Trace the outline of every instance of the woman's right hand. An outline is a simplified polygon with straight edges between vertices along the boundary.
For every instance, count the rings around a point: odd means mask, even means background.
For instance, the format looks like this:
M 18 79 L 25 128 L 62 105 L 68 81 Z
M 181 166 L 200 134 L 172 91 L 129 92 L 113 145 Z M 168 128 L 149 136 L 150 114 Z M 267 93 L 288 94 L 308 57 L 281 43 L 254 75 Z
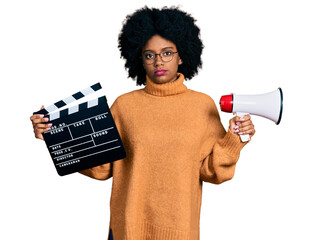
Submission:
M 47 118 L 45 118 L 43 114 L 35 114 L 31 116 L 30 119 L 32 121 L 35 137 L 39 139 L 43 140 L 43 138 L 42 133 L 47 131 L 50 130 L 50 129 L 52 125 L 51 123 L 46 123 L 50 120 Z M 40 108 L 42 109 L 45 107 L 43 106 Z

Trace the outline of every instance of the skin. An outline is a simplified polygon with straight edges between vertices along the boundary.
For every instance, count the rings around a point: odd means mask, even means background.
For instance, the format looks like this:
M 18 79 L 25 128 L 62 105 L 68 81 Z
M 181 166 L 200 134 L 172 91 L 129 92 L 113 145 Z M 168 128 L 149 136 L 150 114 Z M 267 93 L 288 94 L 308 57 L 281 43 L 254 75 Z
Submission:
M 44 115 L 36 114 L 32 115 L 30 118 L 31 122 L 32 121 L 35 137 L 39 139 L 43 140 L 43 138 L 42 133 L 47 131 L 50 130 L 50 129 L 52 125 L 51 123 L 47 123 L 49 119 L 44 117 Z M 43 106 L 40 108 L 42 109 L 45 107 Z
M 157 57 L 154 63 L 149 65 L 143 64 L 146 73 L 154 83 L 159 84 L 163 84 L 175 81 L 177 78 L 177 74 L 178 66 L 183 63 L 178 54 L 174 54 L 173 59 L 169 62 L 163 62 L 159 55 Z M 147 41 L 147 42 L 142 48 L 142 54 L 150 53 L 153 54 L 159 54 L 160 53 L 165 50 L 177 51 L 176 45 L 172 42 L 159 36 L 160 35 L 155 35 Z M 255 134 L 255 130 L 249 114 L 241 118 L 237 116 L 230 119 L 229 124 L 229 129 L 234 133 L 239 135 L 244 134 L 249 134 L 250 138 Z M 48 131 L 52 125 L 48 123 L 48 119 L 42 115 L 36 114 L 30 117 L 31 122 L 32 121 L 35 137 L 39 139 L 43 140 L 42 133 Z M 156 71 L 161 69 L 166 70 L 166 72 L 160 76 L 156 75 Z
M 180 60 L 179 54 L 174 54 L 173 59 L 169 62 L 163 62 L 160 56 L 158 55 L 154 63 L 155 64 L 146 65 L 143 61 L 143 66 L 147 74 L 154 83 L 161 84 L 172 82 L 177 79 L 177 74 L 178 66 L 183 63 L 181 59 Z M 170 50 L 173 52 L 177 52 L 176 44 L 163 38 L 158 35 L 156 35 L 151 38 L 147 42 L 142 48 L 142 54 L 151 53 L 151 54 L 160 53 L 165 50 Z M 154 72 L 160 69 L 166 70 L 165 74 L 158 76 Z
M 244 135 L 249 134 L 250 139 L 253 137 L 256 131 L 255 132 L 254 126 L 251 120 L 251 116 L 249 115 L 247 115 L 243 117 L 242 118 L 238 116 L 237 116 L 229 120 L 229 128 L 233 133 L 237 133 L 239 135 Z

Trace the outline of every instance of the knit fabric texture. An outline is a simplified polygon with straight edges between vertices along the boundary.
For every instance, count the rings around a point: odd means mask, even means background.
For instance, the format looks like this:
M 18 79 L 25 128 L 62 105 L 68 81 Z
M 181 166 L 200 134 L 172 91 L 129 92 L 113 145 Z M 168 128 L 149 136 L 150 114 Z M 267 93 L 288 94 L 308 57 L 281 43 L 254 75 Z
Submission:
M 114 240 L 199 240 L 199 224 L 203 181 L 218 184 L 231 179 L 234 175 L 236 162 L 239 158 L 240 151 L 245 144 L 241 142 L 239 136 L 223 128 L 215 103 L 208 95 L 188 89 L 184 84 L 184 76 L 180 73 L 178 79 L 173 82 L 162 84 L 157 84 L 147 77 L 145 88 L 128 93 L 118 97 L 112 106 L 111 111 L 118 129 L 127 154 L 125 159 L 120 160 L 82 171 L 81 173 L 90 177 L 103 180 L 113 177 L 113 182 L 110 206 L 111 211 L 110 222 Z

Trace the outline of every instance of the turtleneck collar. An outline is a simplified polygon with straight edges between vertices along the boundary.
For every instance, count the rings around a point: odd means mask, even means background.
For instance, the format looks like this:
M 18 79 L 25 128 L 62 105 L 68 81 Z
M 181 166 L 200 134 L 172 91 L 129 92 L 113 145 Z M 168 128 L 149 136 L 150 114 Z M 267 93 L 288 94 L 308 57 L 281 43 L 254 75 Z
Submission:
M 186 86 L 183 84 L 184 80 L 184 75 L 180 73 L 178 73 L 178 79 L 174 81 L 169 83 L 159 84 L 154 83 L 147 75 L 146 78 L 146 86 L 143 90 L 149 94 L 157 96 L 165 96 L 176 95 L 184 92 L 188 90 Z

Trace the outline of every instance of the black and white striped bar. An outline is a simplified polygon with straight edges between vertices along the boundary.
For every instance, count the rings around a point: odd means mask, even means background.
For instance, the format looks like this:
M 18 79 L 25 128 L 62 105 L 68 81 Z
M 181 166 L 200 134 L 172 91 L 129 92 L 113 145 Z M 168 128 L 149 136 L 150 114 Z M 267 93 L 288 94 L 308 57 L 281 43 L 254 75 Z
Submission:
M 106 98 L 107 97 L 103 96 L 83 103 L 78 105 L 72 106 L 74 107 L 69 108 L 49 114 L 49 120 L 52 121 L 61 117 L 63 117 L 71 114 L 76 113 L 85 109 L 89 108 L 94 107 L 102 103 L 106 102 Z
M 102 88 L 100 84 L 101 83 L 97 83 L 93 85 L 74 94 L 49 106 L 34 113 L 35 114 L 43 114 L 45 115 L 53 112 L 75 101 L 84 97 L 101 89 Z

